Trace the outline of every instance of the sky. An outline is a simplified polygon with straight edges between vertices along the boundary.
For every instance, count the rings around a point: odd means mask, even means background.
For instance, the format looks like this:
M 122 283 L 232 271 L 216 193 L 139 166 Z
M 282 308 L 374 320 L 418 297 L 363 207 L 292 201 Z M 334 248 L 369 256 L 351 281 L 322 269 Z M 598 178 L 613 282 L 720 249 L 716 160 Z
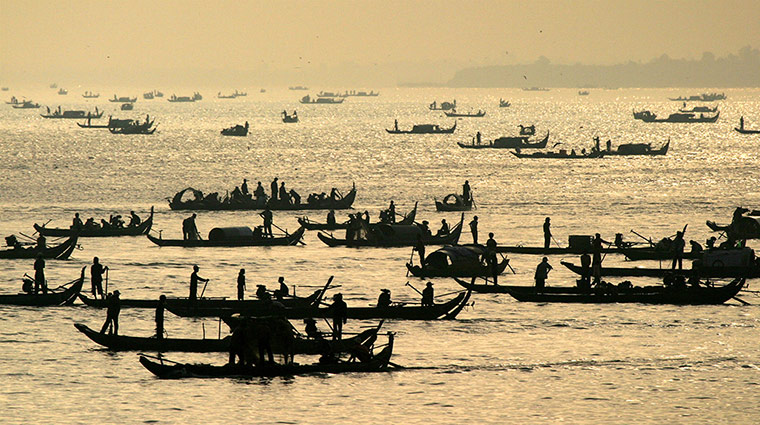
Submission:
M 674 58 L 698 59 L 707 50 L 721 57 L 745 46 L 760 47 L 760 0 L 687 1 L 466 1 L 452 0 L 430 1 L 244 1 L 138 0 L 134 1 L 74 0 L 68 1 L 0 0 L 0 80 L 68 78 L 111 79 L 136 81 L 142 78 L 173 78 L 191 81 L 211 78 L 277 80 L 332 74 L 340 78 L 365 74 L 370 80 L 395 72 L 397 78 L 441 77 L 465 66 L 529 63 L 544 55 L 554 63 L 610 64 L 630 61 L 648 61 L 665 53 Z

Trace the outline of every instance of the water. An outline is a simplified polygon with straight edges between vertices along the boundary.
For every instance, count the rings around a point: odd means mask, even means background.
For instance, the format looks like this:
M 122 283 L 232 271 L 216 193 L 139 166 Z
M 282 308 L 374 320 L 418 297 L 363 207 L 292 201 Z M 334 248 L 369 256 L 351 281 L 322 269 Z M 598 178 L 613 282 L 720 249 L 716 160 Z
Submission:
M 458 213 L 435 213 L 433 199 L 459 190 L 465 178 L 470 181 L 478 208 L 464 218 L 479 215 L 481 239 L 491 230 L 501 244 L 539 245 L 544 217 L 551 216 L 554 236 L 564 245 L 568 235 L 601 233 L 608 240 L 618 232 L 635 241 L 630 229 L 654 238 L 671 235 L 688 223 L 686 237 L 702 242 L 711 235 L 704 220 L 728 221 L 735 205 L 760 207 L 760 140 L 731 131 L 743 114 L 749 128 L 760 128 L 759 89 L 728 90 L 716 124 L 649 124 L 631 119 L 631 109 L 649 108 L 665 116 L 679 105 L 666 98 L 712 90 L 595 90 L 580 98 L 573 89 L 536 93 L 510 89 L 382 89 L 378 98 L 350 98 L 342 105 L 298 105 L 302 92 L 272 89 L 233 100 L 212 99 L 218 88 L 200 90 L 207 98 L 193 105 L 138 99 L 134 111 L 124 112 L 105 100 L 114 94 L 134 96 L 148 89 L 121 88 L 103 92 L 100 99 L 83 99 L 75 89 L 65 98 L 44 87 L 10 92 L 54 107 L 102 109 L 118 118 L 155 116 L 159 132 L 151 136 L 116 136 L 101 130 L 79 129 L 72 120 L 43 120 L 36 110 L 0 109 L 0 234 L 32 234 L 34 222 L 68 227 L 75 211 L 97 219 L 157 207 L 154 228 L 167 237 L 181 237 L 181 221 L 189 212 L 169 212 L 166 199 L 185 187 L 224 192 L 246 179 L 266 186 L 275 175 L 304 196 L 337 187 L 344 192 L 355 182 L 359 193 L 354 207 L 375 216 L 392 198 L 403 212 L 419 201 L 418 220 L 459 222 Z M 397 333 L 394 361 L 411 369 L 392 373 L 243 380 L 157 380 L 139 365 L 136 354 L 103 352 L 72 327 L 74 321 L 100 327 L 106 312 L 81 306 L 43 309 L 0 307 L 0 403 L 4 423 L 260 423 L 634 423 L 751 423 L 759 420 L 760 350 L 757 343 L 760 309 L 732 302 L 722 306 L 687 306 L 521 304 L 506 296 L 476 294 L 473 305 L 452 322 L 386 322 L 384 329 Z M 308 232 L 305 246 L 233 249 L 158 248 L 143 238 L 84 239 L 70 261 L 48 261 L 47 277 L 55 285 L 74 279 L 95 255 L 110 267 L 109 290 L 119 289 L 126 299 L 186 294 L 193 263 L 210 282 L 205 295 L 234 297 L 237 269 L 246 267 L 250 296 L 260 282 L 273 287 L 281 275 L 303 296 L 333 276 L 351 306 L 373 304 L 382 287 L 391 289 L 394 300 L 417 300 L 417 295 L 403 285 L 410 249 L 330 249 Z M 563 149 L 590 147 L 595 134 L 616 144 L 630 142 L 672 143 L 666 158 L 625 157 L 596 160 L 519 160 L 506 151 L 469 151 L 455 146 L 481 131 L 485 140 L 518 132 L 516 125 L 533 123 Z M 461 111 L 486 109 L 486 118 L 458 120 L 455 135 L 387 135 L 396 117 L 401 128 L 427 122 L 449 127 L 455 120 L 426 109 L 429 102 L 456 99 Z M 197 225 L 204 236 L 214 226 L 261 224 L 256 212 L 200 212 Z M 167 315 L 166 328 L 172 337 L 217 336 L 217 321 L 185 319 Z M 122 334 L 149 335 L 153 327 L 153 311 L 123 309 L 120 321 Z M 32 273 L 32 261 L 3 260 L 2 292 L 17 292 L 23 272 Z M 530 285 L 539 256 L 510 256 L 517 274 L 502 277 L 501 282 Z M 554 256 L 548 285 L 571 285 L 575 277 Z M 248 120 L 252 128 L 248 138 L 221 137 L 218 130 Z M 225 355 L 171 354 L 173 360 L 223 363 Z M 275 212 L 275 224 L 293 231 L 299 212 Z M 301 123 L 282 124 L 278 112 L 297 108 Z M 453 280 L 435 279 L 437 294 L 458 290 Z M 623 258 L 610 254 L 604 262 L 623 266 Z M 496 108 L 499 97 L 511 100 L 511 108 Z M 758 305 L 760 299 L 747 292 L 741 298 Z M 349 321 L 349 331 L 372 323 Z M 324 212 L 308 213 L 324 221 Z M 410 279 L 420 288 L 425 281 Z

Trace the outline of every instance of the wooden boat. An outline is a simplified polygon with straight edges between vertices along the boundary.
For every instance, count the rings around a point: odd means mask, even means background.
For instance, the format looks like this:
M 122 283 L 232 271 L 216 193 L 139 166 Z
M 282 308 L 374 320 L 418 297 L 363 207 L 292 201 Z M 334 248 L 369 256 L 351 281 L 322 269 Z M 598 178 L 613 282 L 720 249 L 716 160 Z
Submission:
M 688 113 L 714 113 L 718 111 L 718 107 L 716 104 L 716 106 L 712 108 L 705 106 L 697 106 L 690 109 L 680 108 L 679 107 L 679 112 Z
M 720 115 L 720 111 L 711 116 L 710 115 L 706 116 L 700 112 L 699 116 L 693 113 L 684 113 L 680 112 L 671 114 L 666 118 L 662 118 L 658 119 L 656 114 L 649 111 L 642 111 L 640 112 L 634 112 L 634 117 L 648 123 L 657 122 L 682 123 L 713 123 L 717 121 Z
M 344 97 L 375 97 L 379 96 L 379 92 L 369 91 L 371 92 L 361 91 L 357 91 L 353 90 L 351 91 L 347 91 L 341 96 Z
M 134 108 L 133 104 L 131 103 L 123 103 L 120 108 L 122 110 L 133 110 Z
M 196 91 L 192 97 L 188 96 L 179 96 L 179 97 L 173 94 L 172 95 L 169 99 L 166 99 L 170 102 L 175 103 L 190 102 L 194 102 L 198 100 L 202 100 L 202 96 L 198 93 Z
M 582 90 L 578 92 L 578 95 L 581 96 L 587 96 L 591 93 L 587 90 Z
M 330 92 L 320 91 L 317 95 L 317 97 L 327 97 L 331 98 L 336 97 L 343 97 L 340 93 L 336 92 Z
M 539 87 L 533 86 L 534 87 L 522 88 L 523 91 L 548 91 L 551 89 Z
M 456 245 L 461 234 L 464 217 L 463 213 L 460 222 L 450 230 L 450 234 L 441 236 L 425 235 L 419 225 L 380 224 L 369 226 L 362 222 L 362 227 L 360 231 L 350 229 L 346 230 L 347 237 L 353 231 L 354 239 L 341 239 L 319 232 L 318 237 L 322 242 L 331 247 L 341 246 L 352 247 L 403 247 L 416 245 L 418 235 L 422 235 L 422 240 L 425 245 Z
M 218 378 L 223 377 L 242 378 L 286 376 L 321 373 L 356 373 L 379 372 L 388 370 L 393 348 L 393 333 L 388 333 L 389 343 L 378 353 L 373 355 L 366 362 L 352 361 L 340 361 L 332 363 L 317 363 L 309 365 L 302 365 L 294 363 L 282 365 L 278 364 L 270 364 L 260 367 L 238 365 L 229 365 L 217 366 L 206 364 L 182 364 L 176 363 L 166 364 L 153 361 L 144 356 L 140 356 L 140 363 L 157 377 L 171 379 L 192 377 L 197 378 Z
M 340 104 L 344 102 L 344 98 L 320 97 L 313 99 L 308 95 L 307 95 L 300 99 L 300 103 L 305 104 Z
M 695 275 L 704 278 L 760 278 L 760 266 L 738 267 L 703 267 L 705 266 L 686 270 L 675 270 L 668 268 L 617 267 L 601 267 L 601 276 L 625 277 L 623 276 L 640 277 L 653 277 L 662 278 L 668 275 L 675 274 L 681 274 L 687 276 L 691 276 Z M 561 261 L 562 264 L 576 274 L 583 275 L 583 267 L 569 262 Z M 592 273 L 589 267 L 588 274 Z
M 444 114 L 448 117 L 482 117 L 486 115 L 485 111 L 478 110 L 478 112 L 476 113 L 457 113 L 455 109 L 452 109 L 451 112 L 444 112 Z
M 294 233 L 271 237 L 263 235 L 262 227 L 260 226 L 253 230 L 246 226 L 238 227 L 214 228 L 209 233 L 209 238 L 205 240 L 196 240 L 164 239 L 147 234 L 148 239 L 155 244 L 163 247 L 165 246 L 190 248 L 209 247 L 235 247 L 258 246 L 292 246 L 298 244 L 301 240 L 305 231 L 304 227 L 299 227 Z
M 453 102 L 442 102 L 438 105 L 435 101 L 429 105 L 429 109 L 432 110 L 444 110 L 442 111 L 452 110 L 456 108 L 456 100 L 453 100 Z
M 134 121 L 117 128 L 113 127 L 108 127 L 109 131 L 113 134 L 122 134 L 133 135 L 137 134 L 142 135 L 149 135 L 154 133 L 158 128 L 153 126 L 155 120 L 150 120 L 148 116 L 145 122 L 141 123 L 138 121 Z
M 15 109 L 35 109 L 40 108 L 40 104 L 38 103 L 34 103 L 31 101 L 24 101 L 23 103 L 11 105 Z
M 453 320 L 467 304 L 471 295 L 471 291 L 462 291 L 457 296 L 446 302 L 424 307 L 420 305 L 398 304 L 385 307 L 370 306 L 364 307 L 347 307 L 347 318 L 359 320 L 382 319 L 407 320 Z M 329 308 L 310 307 L 306 308 L 274 308 L 250 310 L 242 314 L 254 317 L 281 315 L 291 319 L 320 318 L 332 318 Z M 232 317 L 230 312 L 218 309 L 216 316 L 220 317 L 233 328 L 240 319 Z
M 510 151 L 513 155 L 519 158 L 528 158 L 551 159 L 586 159 L 601 158 L 603 154 L 599 151 L 592 151 L 585 153 L 577 153 L 573 150 L 569 153 L 566 149 L 562 149 L 556 152 L 549 151 L 545 152 L 524 153 L 517 151 Z
M 434 200 L 436 207 L 436 211 L 440 212 L 459 211 L 471 211 L 474 201 L 472 197 L 466 200 L 462 198 L 462 196 L 458 194 L 452 193 L 444 197 L 442 201 Z
M 304 227 L 307 230 L 337 230 L 348 229 L 349 221 L 333 224 L 323 223 L 312 221 L 307 217 L 299 217 L 297 220 L 300 226 Z M 409 225 L 414 224 L 417 210 L 417 202 L 413 210 L 406 214 L 402 220 L 396 222 L 396 224 Z M 377 225 L 381 223 L 373 223 Z M 374 224 L 370 224 L 371 227 Z
M 267 206 L 272 210 L 318 210 L 331 209 L 338 210 L 351 208 L 356 196 L 356 188 L 354 184 L 351 190 L 344 196 L 335 198 L 327 197 L 321 199 L 313 198 L 310 202 L 294 204 L 283 201 L 274 201 L 268 198 L 234 199 L 228 198 L 221 201 L 216 193 L 204 197 L 203 192 L 188 187 L 179 192 L 169 201 L 169 205 L 172 210 L 262 210 Z M 182 200 L 186 193 L 193 193 L 194 199 Z
M 230 335 L 220 339 L 205 338 L 201 339 L 171 338 L 140 337 L 106 334 L 102 334 L 82 324 L 73 324 L 76 328 L 94 342 L 113 351 L 144 351 L 167 352 L 229 352 L 230 346 Z M 349 338 L 335 341 L 314 339 L 296 335 L 288 350 L 295 354 L 317 355 L 325 352 L 342 353 L 359 345 L 363 345 L 375 339 L 382 323 L 378 326 L 364 331 Z M 273 353 L 283 354 L 286 349 L 279 344 L 272 344 Z
M 48 114 L 40 114 L 43 118 L 52 119 L 87 119 L 85 118 L 96 119 L 102 117 L 104 111 L 98 111 L 97 106 L 94 113 L 88 112 L 89 111 L 75 110 L 61 111 L 61 109 L 56 110 L 51 114 L 48 108 Z
M 129 236 L 137 236 L 147 234 L 151 229 L 153 222 L 153 209 L 152 207 L 149 217 L 136 226 L 118 227 L 112 226 L 104 228 L 99 226 L 97 227 L 83 227 L 77 230 L 79 237 L 106 237 Z M 59 237 L 66 236 L 72 233 L 72 228 L 49 228 L 44 225 L 41 226 L 35 223 L 33 226 L 37 232 L 47 237 Z
M 238 136 L 243 137 L 247 136 L 249 129 L 249 125 L 246 120 L 245 125 L 237 125 L 221 130 L 221 134 L 225 136 Z
M 455 121 L 452 127 L 448 128 L 442 128 L 438 125 L 434 124 L 423 124 L 413 125 L 412 129 L 410 130 L 386 129 L 387 132 L 391 134 L 452 134 L 455 130 L 457 125 Z
M 84 98 L 99 98 L 100 94 L 98 93 L 94 93 L 86 91 L 82 96 Z
M 496 252 L 503 253 L 512 253 L 523 254 L 540 255 L 544 256 L 549 255 L 578 254 L 591 253 L 592 251 L 590 244 L 587 246 L 551 247 L 547 248 L 541 247 L 519 246 L 497 246 Z M 617 247 L 613 246 L 607 248 L 602 248 L 602 253 L 607 254 L 620 252 Z
M 60 88 L 58 91 L 58 95 L 67 95 L 68 93 L 67 89 L 63 88 Z
M 25 247 L 21 246 L 15 248 L 0 250 L 0 259 L 32 259 L 36 258 L 38 254 L 42 254 L 45 259 L 56 259 L 63 260 L 68 259 L 73 251 L 77 246 L 78 234 L 72 234 L 69 238 L 58 245 L 52 246 L 47 246 L 41 250 L 36 246 Z
M 423 265 L 413 265 L 411 262 L 406 264 L 407 269 L 413 276 L 421 278 L 444 277 L 471 277 L 492 276 L 493 273 L 485 261 L 486 249 L 483 245 L 458 245 L 454 246 L 446 246 L 433 252 L 426 257 Z M 505 258 L 497 264 L 497 270 L 498 274 L 503 274 L 509 263 L 509 259 Z
M 731 237 L 736 240 L 760 239 L 760 211 L 750 211 L 746 210 L 738 214 L 735 212 L 731 223 L 727 225 L 721 225 L 709 220 L 705 224 L 714 232 L 725 232 Z M 742 215 L 745 213 L 750 213 L 747 215 Z M 739 211 L 741 208 L 737 208 Z
M 143 94 L 143 98 L 147 100 L 151 100 L 155 97 L 153 92 L 146 92 L 144 93 Z
M 292 115 L 287 114 L 287 112 L 283 111 L 282 114 L 282 119 L 283 123 L 295 123 L 299 121 L 296 111 L 294 111 Z
M 500 99 L 499 102 L 499 107 L 502 108 L 511 106 L 511 103 L 502 99 Z
M 134 125 L 135 120 L 129 119 L 115 119 L 109 116 L 109 121 L 105 124 L 92 124 L 89 117 L 85 123 L 77 123 L 78 126 L 82 128 L 105 128 L 103 129 L 112 128 L 121 128 L 129 126 Z
M 460 148 L 476 149 L 535 149 L 533 148 L 541 149 L 546 147 L 549 139 L 549 131 L 542 140 L 531 142 L 527 135 L 502 137 L 495 139 L 485 144 L 477 143 L 476 139 L 472 140 L 471 144 L 457 143 Z
M 649 260 L 672 260 L 674 255 L 672 249 L 661 249 L 657 247 L 641 247 L 637 248 L 633 247 L 618 247 L 619 251 L 628 259 L 632 261 Z M 683 259 L 698 259 L 702 256 L 702 252 L 684 252 Z
M 740 125 L 739 127 L 735 127 L 734 130 L 742 134 L 760 134 L 760 130 L 755 130 L 745 129 L 744 126 L 744 120 L 742 116 L 740 120 Z M 14 105 L 14 107 L 18 107 L 16 106 Z
M 109 98 L 109 102 L 128 103 L 134 103 L 137 101 L 137 97 L 135 97 L 131 98 L 127 96 L 125 97 L 117 97 L 115 94 L 114 97 L 110 99 Z
M 46 293 L 31 294 L 25 293 L 10 295 L 0 295 L 0 305 L 7 305 L 30 306 L 41 307 L 52 306 L 69 305 L 74 302 L 83 285 L 84 279 L 84 275 L 86 267 L 83 267 L 79 278 L 73 281 L 60 286 L 59 288 L 51 289 Z
M 679 98 L 669 98 L 669 100 L 674 101 L 694 101 L 709 102 L 719 100 L 725 100 L 726 98 L 725 93 L 704 93 L 699 95 L 693 95 L 688 97 L 682 96 L 677 97 Z
M 651 144 L 647 143 L 632 143 L 622 144 L 615 150 L 605 150 L 601 151 L 601 156 L 659 156 L 666 155 L 669 149 L 670 139 L 658 149 L 652 149 Z

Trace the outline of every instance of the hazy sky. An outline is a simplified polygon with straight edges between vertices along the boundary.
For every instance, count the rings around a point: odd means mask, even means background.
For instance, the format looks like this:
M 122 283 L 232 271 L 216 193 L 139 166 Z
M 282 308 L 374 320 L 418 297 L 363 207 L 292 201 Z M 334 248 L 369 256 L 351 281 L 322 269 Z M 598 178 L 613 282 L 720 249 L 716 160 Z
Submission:
M 218 1 L 78 1 L 0 0 L 0 80 L 61 75 L 100 75 L 168 71 L 184 76 L 223 69 L 225 73 L 267 69 L 304 72 L 350 62 L 366 68 L 391 64 L 450 62 L 460 65 L 529 63 L 542 54 L 556 63 L 610 64 L 630 60 L 649 60 L 664 53 L 672 57 L 699 58 L 705 50 L 720 56 L 735 52 L 745 44 L 760 48 L 760 1 L 520 1 Z

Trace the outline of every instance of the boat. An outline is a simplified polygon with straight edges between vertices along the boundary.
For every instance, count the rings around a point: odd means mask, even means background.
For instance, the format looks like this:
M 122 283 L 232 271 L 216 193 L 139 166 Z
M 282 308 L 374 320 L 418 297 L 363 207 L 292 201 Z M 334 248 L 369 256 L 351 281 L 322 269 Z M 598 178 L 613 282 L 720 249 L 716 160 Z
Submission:
M 652 277 L 663 278 L 668 275 L 681 274 L 688 277 L 696 275 L 702 278 L 760 278 L 760 265 L 755 265 L 751 266 L 736 267 L 714 266 L 708 266 L 694 267 L 689 270 L 676 270 L 669 268 L 618 267 L 601 267 L 601 276 L 623 277 L 627 276 L 634 277 Z M 573 272 L 579 275 L 585 274 L 582 266 L 561 260 L 561 264 Z M 591 272 L 590 266 L 586 272 L 589 276 Z
M 536 255 L 546 256 L 549 255 L 555 255 L 576 254 L 591 253 L 592 249 L 590 244 L 587 246 L 551 247 L 547 248 L 541 247 L 519 246 L 497 246 L 496 252 L 501 253 L 510 253 Z M 614 246 L 607 248 L 602 248 L 602 254 L 620 253 L 619 249 Z
M 669 100 L 674 101 L 694 101 L 709 102 L 719 100 L 725 100 L 727 96 L 723 93 L 705 93 L 698 95 L 694 95 L 687 97 L 681 96 L 677 98 L 669 98 Z
M 120 107 L 121 110 L 133 110 L 134 107 L 132 103 L 123 103 Z
M 431 253 L 425 258 L 423 265 L 414 265 L 410 262 L 406 264 L 408 271 L 414 276 L 420 278 L 445 277 L 471 277 L 492 276 L 493 272 L 485 260 L 487 249 L 482 245 L 462 245 L 446 246 Z M 509 263 L 509 259 L 504 258 L 497 265 L 497 273 L 502 275 Z
M 532 87 L 522 88 L 523 91 L 548 91 L 551 89 L 539 87 L 534 86 Z
M 744 120 L 743 115 L 740 119 L 740 123 L 739 127 L 735 127 L 734 130 L 742 134 L 760 134 L 760 130 L 755 130 L 745 129 L 744 126 Z M 16 107 L 15 104 L 14 107 Z
M 430 110 L 444 110 L 442 111 L 454 110 L 456 107 L 456 100 L 451 101 L 453 102 L 448 102 L 446 101 L 439 104 L 435 101 L 430 104 L 429 107 Z
M 718 107 L 716 104 L 716 106 L 712 108 L 705 106 L 697 106 L 690 109 L 680 108 L 679 107 L 679 112 L 688 113 L 714 113 L 718 111 Z
M 659 246 L 657 245 L 653 247 L 618 247 L 618 250 L 623 253 L 627 259 L 632 261 L 649 260 L 672 260 L 674 255 L 673 250 L 668 246 Z M 700 258 L 702 256 L 702 252 L 684 252 L 682 258 L 695 260 Z
M 218 92 L 218 96 L 217 97 L 221 99 L 234 99 L 234 98 L 247 96 L 247 92 L 240 92 L 236 89 L 234 92 L 229 95 L 222 95 L 221 92 Z
M 751 211 L 745 208 L 739 207 L 734 211 L 731 223 L 727 225 L 721 225 L 709 220 L 705 223 L 713 232 L 726 232 L 729 238 L 736 240 L 760 239 L 760 210 Z
M 670 140 L 669 140 L 659 148 L 653 150 L 650 143 L 628 143 L 619 145 L 616 150 L 607 150 L 601 151 L 601 156 L 659 156 L 666 155 L 669 148 Z
M 694 305 L 711 305 L 722 304 L 735 297 L 744 285 L 745 279 L 739 278 L 724 286 L 688 286 L 680 287 L 658 285 L 641 287 L 624 285 L 607 285 L 589 290 L 575 287 L 562 287 L 540 288 L 521 286 L 508 286 L 508 293 L 518 301 L 529 302 L 595 303 L 634 303 L 657 304 Z
M 350 223 L 349 221 L 331 224 L 312 221 L 307 217 L 299 217 L 297 220 L 300 226 L 304 227 L 307 230 L 334 230 L 347 229 Z M 402 220 L 396 222 L 396 224 L 409 225 L 414 224 L 416 216 L 417 208 L 418 204 L 416 202 L 413 210 L 406 214 Z M 368 226 L 372 226 L 379 223 L 375 223 Z
M 500 137 L 485 144 L 481 144 L 477 135 L 470 144 L 465 144 L 457 141 L 458 146 L 462 148 L 473 149 L 539 149 L 545 148 L 547 145 L 549 137 L 549 133 L 548 130 L 546 135 L 543 139 L 536 141 L 530 141 L 528 135 Z
M 281 309 L 299 311 L 316 309 L 322 301 L 325 292 L 330 284 L 330 279 L 323 289 L 318 290 L 308 297 L 297 297 L 293 296 L 283 297 L 275 302 L 271 300 L 252 299 L 248 300 L 235 300 L 200 298 L 196 300 L 190 300 L 186 298 L 168 298 L 166 302 L 166 310 L 180 317 L 225 317 L 235 315 L 258 316 L 278 316 Z
M 338 92 L 330 92 L 320 91 L 317 95 L 317 97 L 344 97 Z
M 83 285 L 84 279 L 84 275 L 86 267 L 83 267 L 79 278 L 53 289 L 49 289 L 46 293 L 24 293 L 8 295 L 0 295 L 0 305 L 11 305 L 40 307 L 68 305 L 74 302 Z M 33 286 L 33 279 L 26 277 L 27 280 L 31 280 Z
M 341 196 L 336 189 L 334 197 L 328 196 L 323 197 L 315 196 L 309 196 L 306 203 L 292 203 L 285 201 L 273 200 L 267 197 L 257 198 L 229 198 L 219 199 L 217 192 L 204 196 L 203 192 L 189 187 L 179 192 L 170 200 L 169 205 L 172 210 L 262 210 L 267 207 L 273 210 L 289 210 L 350 209 L 356 197 L 356 188 L 354 184 L 351 189 L 345 196 Z M 193 194 L 193 199 L 184 199 L 187 193 Z
M 552 159 L 581 159 L 600 158 L 604 155 L 599 151 L 595 151 L 576 153 L 574 149 L 569 152 L 565 149 L 561 149 L 556 152 L 551 151 L 527 153 L 521 153 L 519 150 L 511 151 L 513 155 L 519 158 L 539 158 L 543 159 L 547 158 Z
M 587 90 L 582 90 L 578 92 L 578 95 L 581 96 L 587 96 L 591 93 Z
M 671 114 L 666 118 L 662 118 L 658 119 L 656 114 L 655 114 L 650 111 L 642 111 L 638 112 L 634 112 L 634 118 L 650 123 L 655 122 L 682 123 L 713 123 L 717 121 L 720 115 L 720 111 L 711 116 L 710 115 L 706 116 L 701 112 L 698 117 L 695 113 L 684 113 L 680 112 Z
M 24 101 L 21 103 L 12 105 L 13 108 L 18 109 L 35 109 L 40 108 L 40 104 L 38 103 L 34 103 L 31 101 Z
M 52 83 L 48 86 L 52 89 L 58 88 L 58 87 L 57 83 Z
M 147 234 L 148 239 L 155 244 L 162 247 L 166 246 L 177 247 L 234 247 L 257 246 L 290 246 L 298 244 L 301 240 L 305 231 L 304 227 L 299 227 L 294 233 L 271 237 L 263 235 L 263 226 L 257 226 L 253 231 L 250 227 L 244 226 L 235 227 L 213 228 L 209 233 L 208 239 L 187 240 L 177 239 L 164 239 Z
M 452 193 L 444 197 L 442 201 L 434 200 L 436 207 L 436 211 L 440 212 L 457 211 L 471 211 L 474 201 L 475 200 L 471 197 L 468 199 L 464 199 L 460 194 Z
M 85 93 L 81 96 L 84 98 L 97 98 L 101 95 L 98 93 L 94 93 L 90 91 L 85 91 Z
M 0 250 L 0 259 L 32 259 L 37 258 L 38 254 L 42 254 L 43 258 L 64 260 L 69 258 L 71 254 L 77 246 L 78 234 L 71 234 L 69 238 L 57 245 L 50 246 L 46 246 L 42 249 L 35 245 L 25 247 L 19 244 L 9 249 Z M 11 237 L 5 237 L 7 241 Z
M 454 320 L 467 304 L 471 295 L 471 291 L 460 291 L 456 296 L 449 301 L 431 306 L 413 305 L 404 303 L 396 304 L 386 307 L 369 306 L 365 307 L 348 307 L 346 313 L 348 319 L 363 320 L 378 319 L 411 320 Z M 245 312 L 244 315 L 257 316 L 281 315 L 291 319 L 320 318 L 330 318 L 332 313 L 328 308 L 311 307 L 307 308 L 274 308 Z M 232 317 L 228 312 L 221 310 L 216 315 L 233 328 L 241 318 Z
M 343 103 L 345 99 L 343 98 L 320 97 L 313 99 L 308 95 L 307 95 L 300 99 L 300 103 L 305 104 L 338 104 Z
M 98 108 L 96 106 L 94 113 L 88 111 L 78 110 L 72 110 L 62 111 L 60 107 L 51 113 L 49 108 L 47 108 L 47 114 L 40 114 L 43 118 L 52 119 L 87 119 L 85 118 L 96 119 L 101 118 L 103 114 L 103 111 L 98 111 Z
M 9 87 L 5 87 L 5 86 L 1 88 L 0 89 L 2 91 L 9 91 Z
M 413 125 L 412 130 L 399 130 L 397 126 L 393 129 L 386 129 L 387 132 L 391 134 L 451 134 L 455 131 L 456 127 L 456 122 L 454 122 L 453 126 L 449 128 L 442 128 L 436 124 L 421 124 Z
M 116 227 L 117 226 L 101 227 L 100 225 L 94 226 L 84 226 L 76 230 L 79 237 L 107 237 L 130 236 L 137 236 L 147 234 L 151 229 L 153 222 L 154 211 L 152 207 L 149 217 L 136 226 Z M 33 226 L 38 233 L 48 237 L 60 237 L 67 236 L 72 233 L 72 228 L 49 228 L 44 225 L 40 225 L 36 223 Z
M 109 102 L 128 103 L 133 103 L 137 101 L 137 97 L 129 98 L 131 97 L 126 96 L 122 97 L 118 97 L 114 94 L 113 98 L 109 99 Z
M 479 109 L 477 113 L 457 113 L 455 109 L 452 109 L 451 112 L 445 111 L 444 114 L 448 117 L 481 117 L 485 116 L 486 112 Z
M 463 213 L 460 222 L 450 230 L 448 235 L 425 235 L 420 225 L 383 224 L 369 225 L 362 221 L 360 229 L 346 229 L 346 236 L 352 235 L 352 238 L 339 239 L 321 232 L 317 236 L 322 242 L 331 247 L 341 246 L 354 247 L 399 247 L 416 246 L 418 237 L 422 235 L 422 240 L 425 245 L 456 245 L 461 234 L 464 217 Z
M 91 124 L 91 119 L 89 117 L 85 123 L 77 123 L 78 126 L 82 128 L 121 128 L 133 125 L 135 121 L 131 119 L 115 119 L 109 116 L 109 121 L 105 124 Z
M 374 97 L 379 96 L 379 92 L 369 91 L 371 92 L 361 91 L 352 90 L 350 91 L 345 91 L 342 97 Z
M 158 305 L 158 299 L 136 299 L 120 298 L 120 304 L 122 308 L 136 308 L 155 309 Z M 108 308 L 108 302 L 107 298 L 91 298 L 80 292 L 79 298 L 83 303 L 89 307 L 100 308 Z
M 179 96 L 179 97 L 173 94 L 172 95 L 168 100 L 170 102 L 176 103 L 177 102 L 194 102 L 200 100 L 202 100 L 202 96 L 197 92 L 195 92 L 192 97 L 188 96 Z
M 247 136 L 249 129 L 249 125 L 247 120 L 244 125 L 237 125 L 221 130 L 221 134 L 225 136 L 238 136 L 243 137 Z
M 309 88 L 304 86 L 291 86 L 290 85 L 289 90 L 309 90 Z
M 12 96 L 10 100 L 10 101 L 5 102 L 6 104 L 13 105 L 18 105 L 22 103 L 23 102 L 14 96 Z
M 283 123 L 295 123 L 299 121 L 299 119 L 296 111 L 293 111 L 293 115 L 289 115 L 286 111 L 282 111 L 282 119 Z
M 148 135 L 152 134 L 156 131 L 157 127 L 153 127 L 155 119 L 151 120 L 149 116 L 146 116 L 146 121 L 141 123 L 137 119 L 131 122 L 119 127 L 108 127 L 109 131 L 113 134 L 133 134 Z
M 364 361 L 345 361 L 325 362 L 308 365 L 301 365 L 296 363 L 284 364 L 267 364 L 259 367 L 236 364 L 229 364 L 218 366 L 207 364 L 183 364 L 172 362 L 166 365 L 162 359 L 158 362 L 151 360 L 145 356 L 140 356 L 140 363 L 153 374 L 160 378 L 170 379 L 183 378 L 218 378 L 222 377 L 235 378 L 243 378 L 289 376 L 320 373 L 324 374 L 381 372 L 389 370 L 389 365 L 393 350 L 394 334 L 388 332 L 388 343 L 379 353 L 371 354 L 369 358 Z
M 67 95 L 68 93 L 67 89 L 61 88 L 58 91 L 58 95 Z
M 153 92 L 146 92 L 144 93 L 143 94 L 143 98 L 147 100 L 151 100 L 155 97 Z
M 502 108 L 511 106 L 511 103 L 502 99 L 500 99 L 499 102 L 499 107 Z

